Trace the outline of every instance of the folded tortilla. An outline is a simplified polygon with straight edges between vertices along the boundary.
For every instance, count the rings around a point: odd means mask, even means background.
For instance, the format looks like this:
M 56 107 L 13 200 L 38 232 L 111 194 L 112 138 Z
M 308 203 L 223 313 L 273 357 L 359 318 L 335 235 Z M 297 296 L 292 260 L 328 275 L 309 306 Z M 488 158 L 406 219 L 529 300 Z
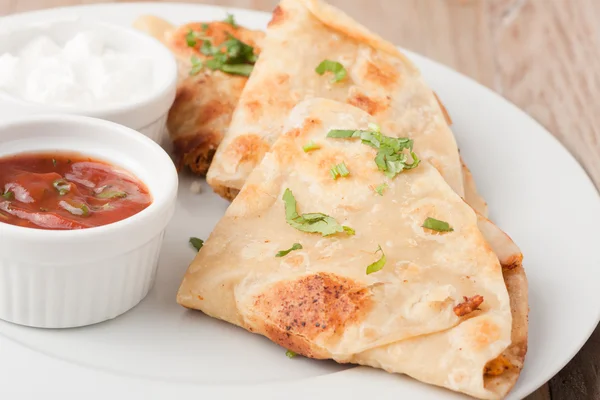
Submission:
M 178 291 L 177 302 L 267 337 L 286 348 L 311 358 L 330 358 L 342 363 L 356 363 L 410 375 L 419 380 L 485 399 L 502 399 L 514 384 L 522 365 L 526 342 L 527 288 L 516 246 L 492 224 L 472 210 L 428 161 L 391 179 L 385 176 L 374 162 L 376 151 L 358 140 L 325 138 L 330 129 L 366 129 L 377 119 L 358 108 L 323 98 L 304 101 L 291 112 L 281 135 L 251 175 L 190 266 Z M 351 236 L 345 231 L 327 237 L 295 229 L 287 220 L 283 197 L 288 188 L 295 197 L 299 213 L 324 213 L 356 232 Z M 435 232 L 421 227 L 427 217 L 449 222 L 453 232 Z M 350 175 L 333 180 L 329 168 L 344 161 Z M 493 250 L 502 251 L 502 264 L 515 261 L 505 285 L 501 263 Z M 366 267 L 377 261 L 385 253 L 385 265 L 378 271 L 367 275 Z M 296 242 L 303 247 L 283 257 L 275 257 L 278 251 L 290 248 Z M 479 229 L 488 229 L 496 238 L 494 246 L 489 245 Z M 305 153 L 303 146 L 313 141 L 320 149 Z M 419 140 L 428 141 L 428 137 L 415 138 L 415 150 L 426 149 Z M 381 196 L 374 189 L 383 183 L 387 185 Z M 479 296 L 483 296 L 482 304 L 472 303 Z
M 162 41 L 173 53 L 176 57 L 179 69 L 178 89 L 175 101 L 168 115 L 167 126 L 174 145 L 174 151 L 180 167 L 188 167 L 193 173 L 205 175 L 215 152 L 229 126 L 232 114 L 248 78 L 243 76 L 229 74 L 204 68 L 198 74 L 190 76 L 192 55 L 203 61 L 208 57 L 199 51 L 201 39 L 195 47 L 188 46 L 186 36 L 190 30 L 202 33 L 203 37 L 210 38 L 214 46 L 223 43 L 230 35 L 253 47 L 256 55 L 260 53 L 260 43 L 264 35 L 261 31 L 250 30 L 240 26 L 233 27 L 230 23 L 219 21 L 204 23 L 197 22 L 175 27 L 166 21 L 154 16 L 143 16 L 134 22 L 134 27 L 149 34 Z
M 418 70 L 395 46 L 370 32 L 339 10 L 318 0 L 282 0 L 275 10 L 262 46 L 261 55 L 235 109 L 230 127 L 215 156 L 206 179 L 217 193 L 231 200 L 241 188 L 248 176 L 276 140 L 291 109 L 303 99 L 318 97 L 331 99 L 354 105 L 368 112 L 385 132 L 403 132 L 415 140 L 416 151 L 437 168 L 456 193 L 463 195 L 462 173 L 456 143 L 433 93 L 423 80 Z M 319 74 L 314 70 L 324 59 L 341 63 L 347 71 L 347 77 L 336 83 L 332 82 L 332 73 Z
M 462 158 L 460 156 L 460 160 L 462 168 L 462 173 L 464 192 L 464 200 L 479 214 L 487 218 L 488 214 L 488 207 L 487 203 L 479 193 L 474 179 L 470 170 Z M 434 92 L 435 97 L 441 109 L 448 126 L 451 126 L 453 122 L 448 111 L 436 93 Z

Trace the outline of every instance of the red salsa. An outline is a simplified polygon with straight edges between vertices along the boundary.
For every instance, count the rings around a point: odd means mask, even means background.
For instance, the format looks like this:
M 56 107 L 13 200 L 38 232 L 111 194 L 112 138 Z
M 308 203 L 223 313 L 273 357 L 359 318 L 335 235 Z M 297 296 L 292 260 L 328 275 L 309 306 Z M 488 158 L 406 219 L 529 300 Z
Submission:
M 6 223 L 25 227 L 54 230 L 67 230 L 88 228 L 105 225 L 125 219 L 138 213 L 152 204 L 152 198 L 146 186 L 129 172 L 106 163 L 73 153 L 32 153 L 0 158 L 0 223 Z

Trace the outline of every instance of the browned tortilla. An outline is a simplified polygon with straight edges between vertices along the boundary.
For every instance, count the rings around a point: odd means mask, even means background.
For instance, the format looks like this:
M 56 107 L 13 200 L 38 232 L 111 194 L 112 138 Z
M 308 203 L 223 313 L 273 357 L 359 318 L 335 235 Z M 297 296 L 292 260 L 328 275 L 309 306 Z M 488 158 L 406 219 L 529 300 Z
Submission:
M 521 254 L 510 238 L 486 219 L 477 215 L 447 184 L 433 166 L 426 162 L 391 179 L 385 177 L 373 162 L 374 150 L 356 140 L 336 140 L 325 137 L 331 128 L 365 129 L 374 119 L 358 108 L 329 100 L 311 99 L 297 105 L 288 118 L 282 134 L 254 171 L 189 268 L 178 292 L 178 302 L 263 335 L 284 347 L 306 356 L 367 365 L 409 375 L 424 382 L 445 387 L 484 399 L 503 398 L 517 379 L 522 364 L 526 334 L 522 320 L 526 307 L 526 280 L 514 281 L 512 275 L 503 275 L 504 269 L 522 273 Z M 357 231 L 352 237 L 343 233 L 328 237 L 299 231 L 287 223 L 281 197 L 287 188 L 294 192 L 300 213 L 322 212 Z M 438 234 L 425 231 L 421 225 L 428 215 L 449 222 L 454 232 Z M 366 275 L 365 268 L 379 257 L 374 252 L 380 245 L 387 257 L 386 265 L 376 273 Z M 345 161 L 350 172 L 349 176 L 333 180 L 329 172 L 330 166 Z M 289 248 L 293 242 L 304 247 L 281 258 L 275 257 L 277 251 Z M 321 149 L 307 153 L 301 148 L 310 141 L 319 144 Z M 372 188 L 386 182 L 387 188 L 381 197 Z
M 176 28 L 159 18 L 151 16 L 143 16 L 134 25 L 139 29 L 151 34 L 166 44 L 176 57 L 179 69 L 179 80 L 176 98 L 168 116 L 167 125 L 174 146 L 174 150 L 180 167 L 186 167 L 196 174 L 205 175 L 215 152 L 229 126 L 233 112 L 248 78 L 243 76 L 229 74 L 219 71 L 213 71 L 205 68 L 196 75 L 190 76 L 191 64 L 191 57 L 196 56 L 201 62 L 208 58 L 198 50 L 203 40 L 197 40 L 196 47 L 188 47 L 186 36 L 190 29 L 212 39 L 214 46 L 223 43 L 230 35 L 253 47 L 256 55 L 260 53 L 260 42 L 265 34 L 260 31 L 250 30 L 240 26 L 234 27 L 228 23 L 217 21 L 205 23 L 207 28 L 203 30 L 203 23 L 197 22 L 186 24 Z

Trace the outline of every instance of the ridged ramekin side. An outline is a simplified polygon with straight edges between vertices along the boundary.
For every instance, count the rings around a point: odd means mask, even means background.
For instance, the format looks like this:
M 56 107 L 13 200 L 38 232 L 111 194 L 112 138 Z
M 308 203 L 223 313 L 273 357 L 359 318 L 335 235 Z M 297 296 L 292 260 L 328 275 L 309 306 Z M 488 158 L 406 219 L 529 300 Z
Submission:
M 147 294 L 154 283 L 157 270 L 158 258 L 164 234 L 164 229 L 147 243 L 126 253 L 85 264 L 73 264 L 69 265 L 67 261 L 60 265 L 29 264 L 17 261 L 19 255 L 0 256 L 0 319 L 23 325 L 46 328 L 61 328 L 74 327 L 92 324 L 117 317 L 137 305 Z M 59 257 L 68 261 L 68 254 L 49 254 L 48 259 Z

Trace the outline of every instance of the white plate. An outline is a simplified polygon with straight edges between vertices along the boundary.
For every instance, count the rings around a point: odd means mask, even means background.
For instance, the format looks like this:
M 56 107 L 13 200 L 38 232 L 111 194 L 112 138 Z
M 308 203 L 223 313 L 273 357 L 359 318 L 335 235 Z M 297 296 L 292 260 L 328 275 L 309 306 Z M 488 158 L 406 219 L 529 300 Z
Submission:
M 190 192 L 189 178 L 182 178 L 177 213 L 167 232 L 156 286 L 139 306 L 115 320 L 89 327 L 67 330 L 41 330 L 0 323 L 0 398 L 10 399 L 55 393 L 84 395 L 87 400 L 118 394 L 132 400 L 156 398 L 210 398 L 236 397 L 248 399 L 286 398 L 291 400 L 309 398 L 388 398 L 421 399 L 458 398 L 462 396 L 422 384 L 405 377 L 363 367 L 350 368 L 329 362 L 287 358 L 283 349 L 263 338 L 194 311 L 187 311 L 175 303 L 175 294 L 184 271 L 195 254 L 187 242 L 190 235 L 206 238 L 228 205 L 205 185 L 203 194 L 195 195 Z M 510 398 L 521 398 L 532 392 L 559 371 L 576 353 L 594 329 L 600 317 L 600 297 L 596 286 L 600 276 L 597 230 L 600 225 L 600 205 L 598 193 L 580 166 L 554 138 L 527 115 L 492 92 L 460 74 L 418 55 L 409 53 L 446 105 L 454 121 L 453 128 L 462 152 L 490 206 L 492 220 L 510 234 L 523 251 L 530 288 L 530 326 L 529 349 L 524 370 Z M 138 3 L 132 4 L 96 5 L 43 11 L 1 18 L 1 28 L 27 23 L 78 16 L 128 25 L 141 14 L 155 14 L 177 23 L 198 20 L 223 19 L 226 9 L 198 5 Z M 241 10 L 230 10 L 241 24 L 254 28 L 264 28 L 269 18 L 268 14 Z

